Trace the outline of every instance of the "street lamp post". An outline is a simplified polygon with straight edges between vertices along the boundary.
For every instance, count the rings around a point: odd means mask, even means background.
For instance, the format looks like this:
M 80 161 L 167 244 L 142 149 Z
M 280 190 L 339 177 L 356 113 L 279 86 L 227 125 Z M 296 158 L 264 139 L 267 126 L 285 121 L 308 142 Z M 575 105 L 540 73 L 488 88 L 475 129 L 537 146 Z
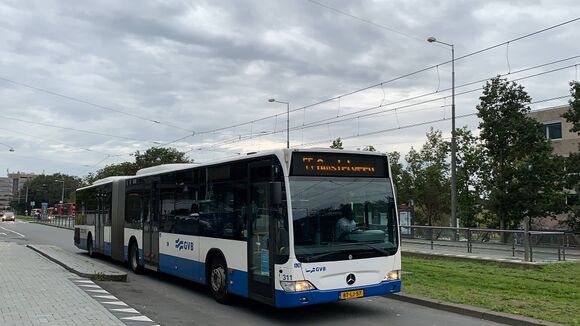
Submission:
M 451 52 L 452 60 L 451 58 L 452 70 L 452 119 L 451 142 L 451 226 L 457 228 L 456 209 L 457 186 L 456 184 L 456 150 L 457 146 L 456 142 L 455 109 L 455 89 L 454 50 L 454 45 L 437 40 L 435 37 L 430 37 L 426 40 L 431 43 L 438 43 L 449 46 L 451 48 Z
M 284 104 L 286 104 L 287 108 L 287 148 L 289 148 L 289 102 L 278 101 L 272 98 L 273 99 L 269 99 L 268 102 L 274 102 Z
M 62 180 L 57 180 L 57 182 L 62 182 L 61 200 L 61 204 L 63 205 L 64 208 L 64 195 L 65 185 L 65 181 L 64 179 Z

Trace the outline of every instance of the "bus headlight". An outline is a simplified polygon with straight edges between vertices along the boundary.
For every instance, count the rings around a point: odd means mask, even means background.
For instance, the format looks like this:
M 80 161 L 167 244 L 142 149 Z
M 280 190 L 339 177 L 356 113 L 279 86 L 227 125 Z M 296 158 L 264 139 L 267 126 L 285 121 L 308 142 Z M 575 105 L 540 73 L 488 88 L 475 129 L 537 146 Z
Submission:
M 394 270 L 386 274 L 383 280 L 383 281 L 398 280 L 400 279 L 400 270 Z
M 314 285 L 312 285 L 309 281 L 303 280 L 301 281 L 280 281 L 281 286 L 285 292 L 299 292 L 311 290 L 315 290 L 316 289 Z

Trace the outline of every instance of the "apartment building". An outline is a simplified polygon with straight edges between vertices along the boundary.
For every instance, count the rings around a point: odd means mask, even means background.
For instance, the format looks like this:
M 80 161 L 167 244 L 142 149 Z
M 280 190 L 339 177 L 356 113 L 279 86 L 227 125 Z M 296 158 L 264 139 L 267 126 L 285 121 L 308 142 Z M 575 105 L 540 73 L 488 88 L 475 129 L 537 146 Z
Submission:
M 567 122 L 562 116 L 565 112 L 569 110 L 569 105 L 535 110 L 528 115 L 541 123 L 547 139 L 551 141 L 553 148 L 553 153 L 562 156 L 568 156 L 572 153 L 578 152 L 580 144 L 580 135 L 575 132 L 571 132 L 572 124 Z M 537 227 L 545 229 L 553 229 L 559 227 L 559 222 L 567 218 L 566 214 L 561 214 L 555 219 L 548 218 L 538 219 L 535 223 Z M 576 196 L 570 196 L 566 198 L 568 204 L 574 204 L 570 201 Z M 570 190 L 565 190 L 567 193 L 576 194 L 577 188 Z

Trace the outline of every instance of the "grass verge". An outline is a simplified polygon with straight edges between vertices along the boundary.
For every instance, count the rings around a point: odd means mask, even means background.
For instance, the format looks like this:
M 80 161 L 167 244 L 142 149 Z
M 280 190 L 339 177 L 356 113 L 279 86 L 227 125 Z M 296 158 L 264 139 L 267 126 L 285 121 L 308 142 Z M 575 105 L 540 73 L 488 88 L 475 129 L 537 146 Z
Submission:
M 31 216 L 21 215 L 17 215 L 16 218 L 17 220 L 21 220 L 31 222 L 35 221 L 35 218 Z
M 403 270 L 413 274 L 403 275 L 403 292 L 422 296 L 444 301 L 465 304 L 489 309 L 494 311 L 510 313 L 554 322 L 572 325 L 580 325 L 580 263 L 560 263 L 548 265 L 537 269 L 530 269 L 512 268 L 489 263 L 453 261 L 440 258 L 433 258 L 403 257 Z

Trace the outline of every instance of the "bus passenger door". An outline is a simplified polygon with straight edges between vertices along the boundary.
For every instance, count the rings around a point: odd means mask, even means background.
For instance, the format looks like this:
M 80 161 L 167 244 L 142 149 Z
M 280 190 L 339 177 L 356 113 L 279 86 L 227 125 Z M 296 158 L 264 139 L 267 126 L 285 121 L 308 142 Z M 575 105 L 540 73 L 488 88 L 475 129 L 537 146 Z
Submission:
M 97 211 L 95 223 L 95 239 L 94 248 L 98 252 L 104 253 L 104 223 L 106 211 L 105 204 L 108 198 L 107 197 L 108 194 L 100 188 L 97 188 L 96 199 L 97 197 Z
M 250 186 L 248 226 L 248 271 L 249 297 L 267 303 L 274 303 L 274 274 L 273 267 L 275 242 L 273 228 L 274 223 L 272 219 L 270 198 L 271 160 L 250 163 L 249 170 Z
M 158 270 L 159 262 L 159 221 L 159 182 L 156 180 L 152 180 L 152 189 L 150 197 L 150 212 L 143 224 L 143 234 L 144 266 L 149 269 Z

